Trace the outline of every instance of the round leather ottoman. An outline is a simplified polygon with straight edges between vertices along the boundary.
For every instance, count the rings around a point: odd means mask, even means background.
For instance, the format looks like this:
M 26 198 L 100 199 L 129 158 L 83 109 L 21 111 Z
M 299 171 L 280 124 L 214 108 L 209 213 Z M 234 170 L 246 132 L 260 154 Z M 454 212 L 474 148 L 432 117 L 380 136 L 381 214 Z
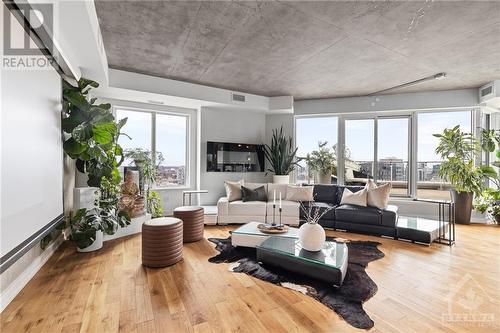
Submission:
M 177 218 L 165 217 L 151 219 L 142 225 L 142 265 L 150 267 L 163 267 L 173 265 L 182 259 L 183 235 L 183 221 Z
M 203 239 L 204 227 L 204 210 L 202 207 L 190 206 L 182 206 L 174 209 L 174 216 L 182 220 L 183 222 L 183 238 L 185 243 L 197 241 Z

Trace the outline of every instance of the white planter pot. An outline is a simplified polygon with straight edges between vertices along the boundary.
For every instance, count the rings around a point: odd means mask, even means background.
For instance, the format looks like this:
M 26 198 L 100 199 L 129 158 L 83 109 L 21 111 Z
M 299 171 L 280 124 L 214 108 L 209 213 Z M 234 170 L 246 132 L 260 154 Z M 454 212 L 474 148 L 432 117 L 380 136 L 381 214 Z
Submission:
M 331 184 L 332 173 L 325 173 L 319 172 L 318 175 L 319 183 L 322 184 Z
M 278 184 L 289 184 L 290 182 L 290 176 L 288 175 L 274 175 L 273 178 L 273 183 Z
M 96 238 L 94 242 L 89 246 L 85 248 L 82 249 L 77 247 L 77 251 L 80 252 L 90 252 L 98 250 L 102 248 L 103 244 L 103 232 L 101 231 L 97 231 L 96 234 Z
M 326 239 L 326 235 L 324 230 L 322 226 L 318 224 L 312 223 L 304 223 L 299 229 L 299 241 L 302 248 L 306 250 L 315 252 L 321 250 L 324 244 Z

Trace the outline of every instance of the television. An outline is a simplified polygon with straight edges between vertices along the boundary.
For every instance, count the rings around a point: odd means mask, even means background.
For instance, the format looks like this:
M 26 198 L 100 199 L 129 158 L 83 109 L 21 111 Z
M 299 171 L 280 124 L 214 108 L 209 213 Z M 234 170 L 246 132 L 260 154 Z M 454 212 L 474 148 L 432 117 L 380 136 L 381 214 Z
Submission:
M 264 172 L 264 146 L 256 144 L 239 143 L 217 142 L 207 141 L 207 172 Z

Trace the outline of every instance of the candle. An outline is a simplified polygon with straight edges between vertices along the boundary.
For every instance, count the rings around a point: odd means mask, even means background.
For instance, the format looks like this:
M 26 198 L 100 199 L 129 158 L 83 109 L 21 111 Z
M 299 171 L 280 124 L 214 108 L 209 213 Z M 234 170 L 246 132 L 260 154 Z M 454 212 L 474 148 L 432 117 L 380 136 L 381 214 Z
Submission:
M 282 208 L 281 193 L 280 191 L 279 196 L 279 208 L 281 209 Z
M 276 203 L 276 194 L 275 196 L 276 193 L 274 189 L 273 191 L 273 205 L 277 204 Z

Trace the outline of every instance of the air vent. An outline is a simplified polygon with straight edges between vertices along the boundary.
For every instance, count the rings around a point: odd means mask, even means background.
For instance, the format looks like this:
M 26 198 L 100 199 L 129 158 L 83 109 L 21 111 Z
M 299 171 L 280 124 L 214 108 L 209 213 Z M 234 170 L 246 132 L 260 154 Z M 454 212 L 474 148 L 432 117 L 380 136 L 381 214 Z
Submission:
M 246 98 L 245 99 L 245 95 L 238 94 L 232 93 L 232 100 L 234 101 L 241 102 L 245 102 Z
M 485 88 L 480 90 L 481 97 L 483 97 L 492 93 L 493 91 L 493 86 L 491 85 Z

